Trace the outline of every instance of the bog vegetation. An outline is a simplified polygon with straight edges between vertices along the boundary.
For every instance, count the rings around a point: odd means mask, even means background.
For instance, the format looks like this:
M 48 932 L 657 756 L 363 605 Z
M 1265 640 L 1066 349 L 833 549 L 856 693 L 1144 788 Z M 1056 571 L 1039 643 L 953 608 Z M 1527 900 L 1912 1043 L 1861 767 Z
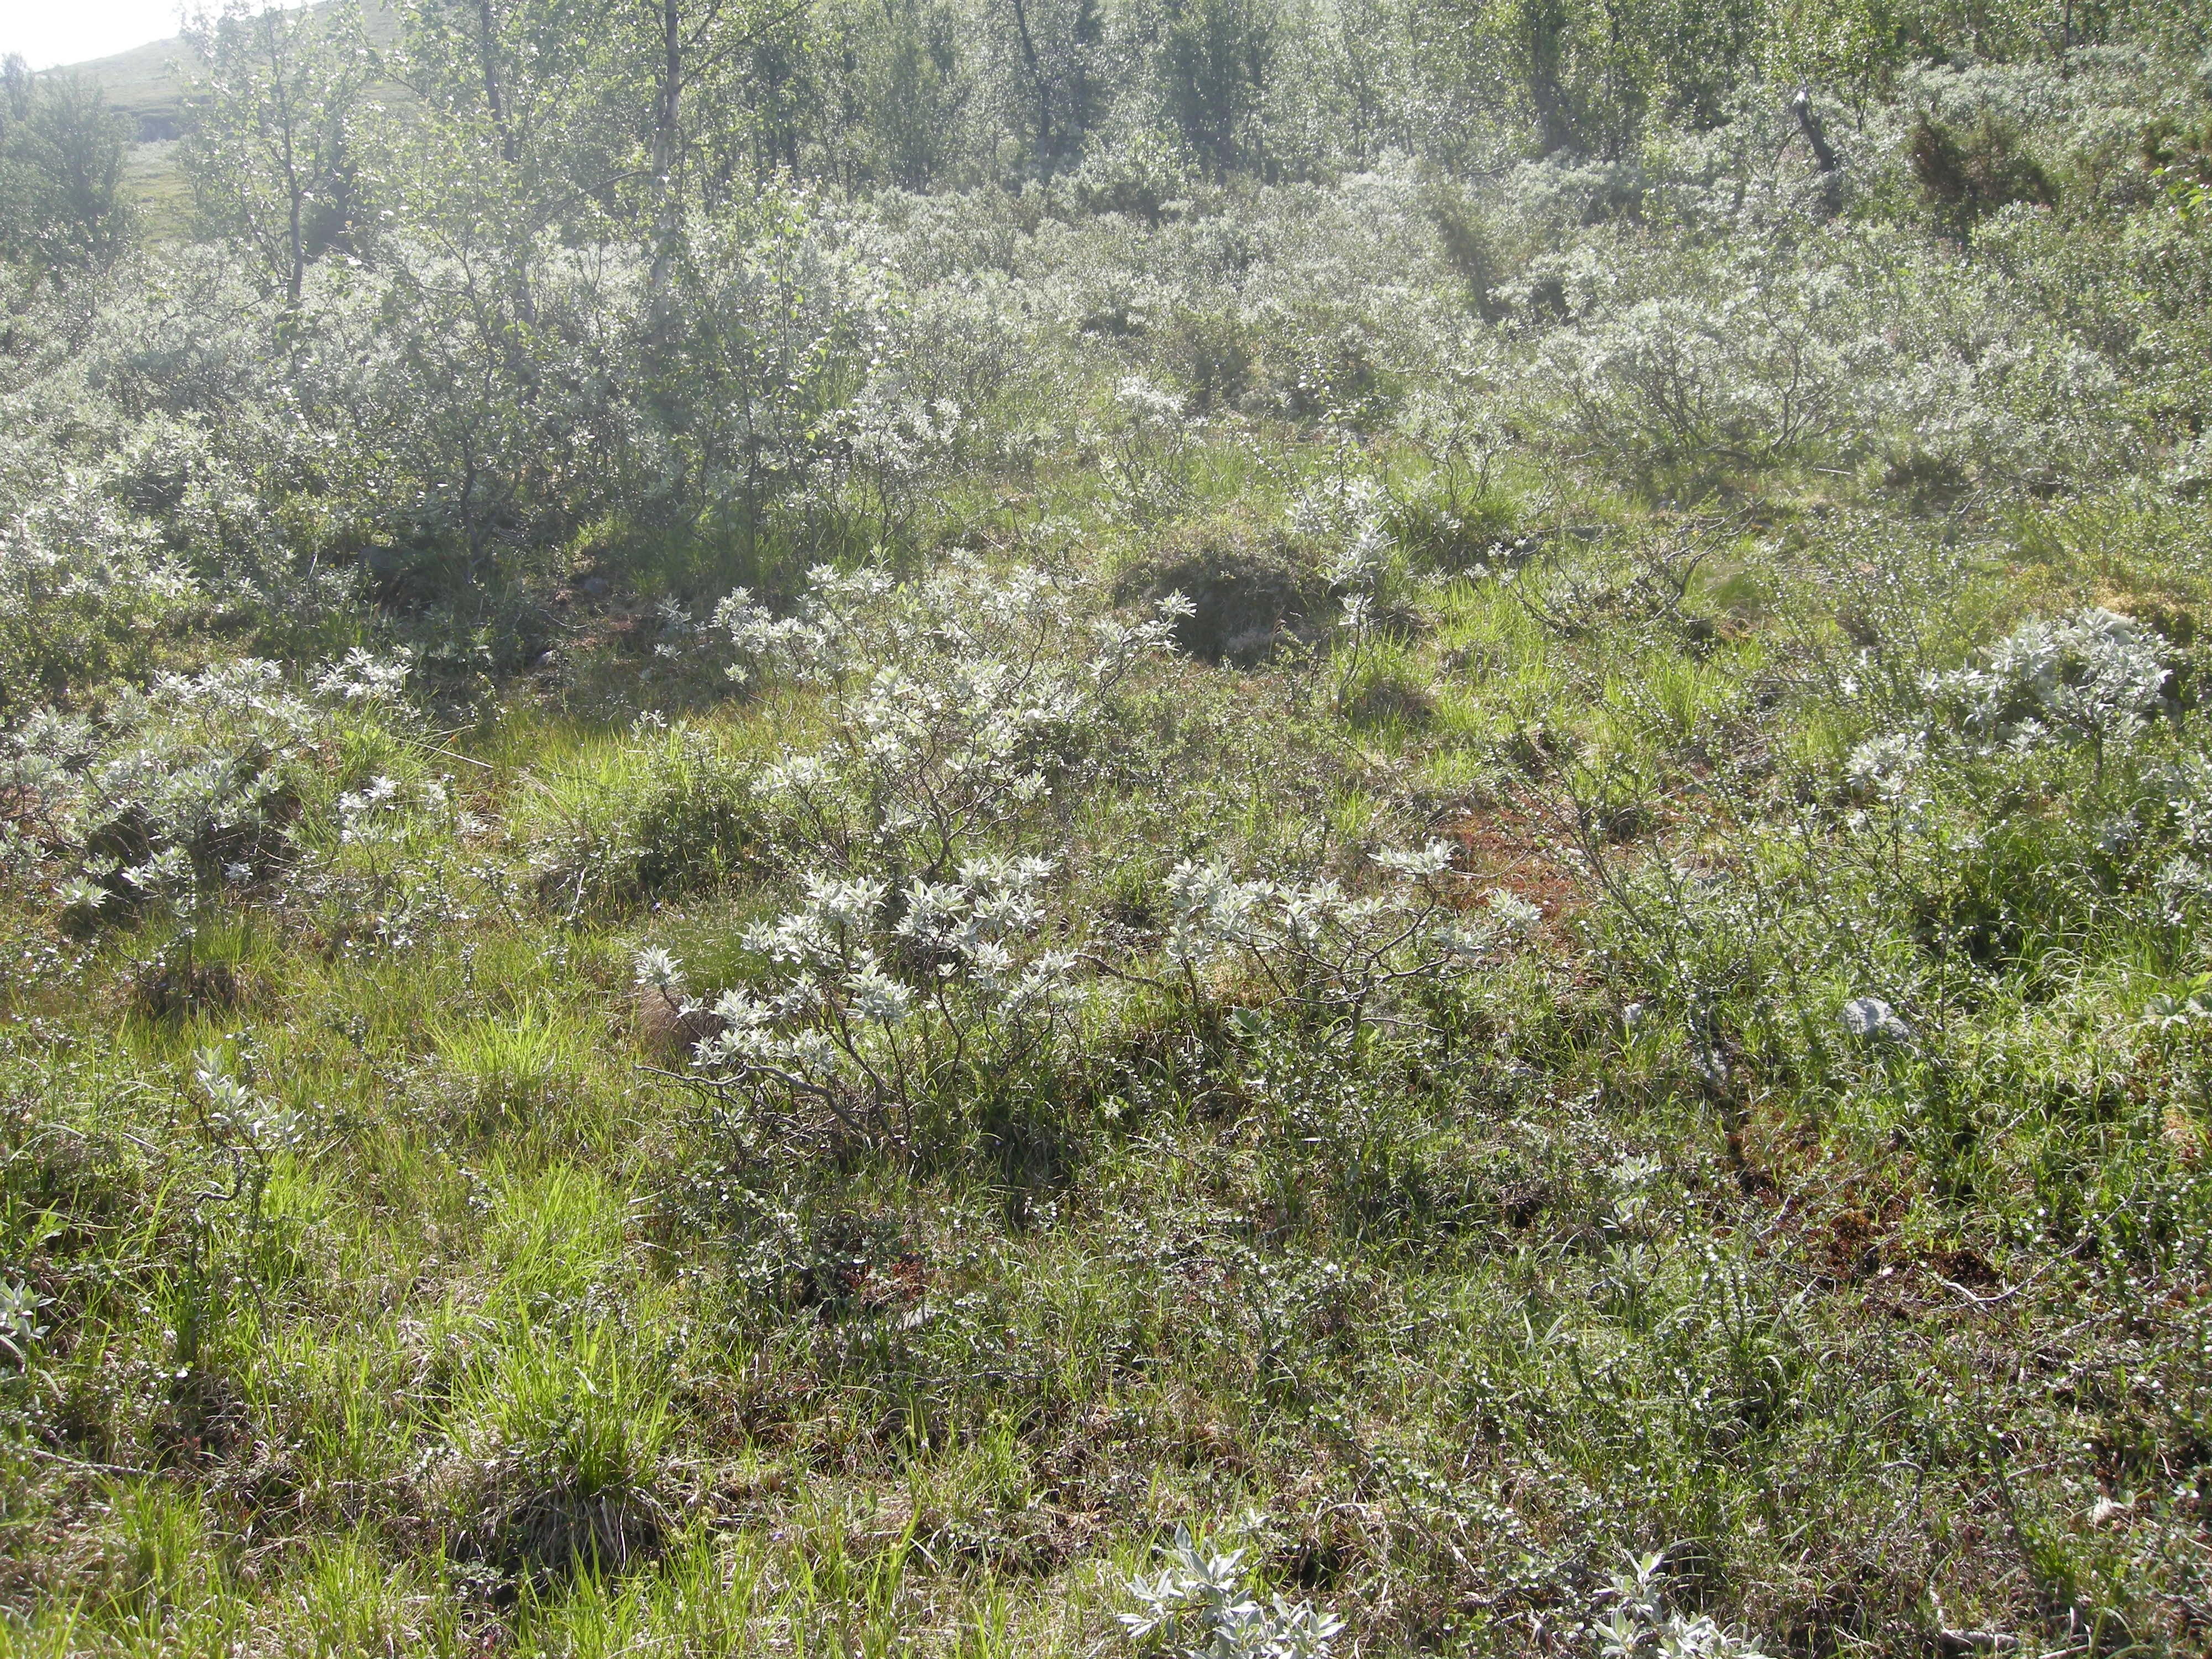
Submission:
M 333 3 L 203 17 L 180 43 L 179 198 L 149 196 L 131 127 L 83 76 L 0 76 L 0 1653 L 1562 1655 L 2185 1655 L 2212 1634 L 2212 31 L 2191 0 L 410 0 L 370 17 Z

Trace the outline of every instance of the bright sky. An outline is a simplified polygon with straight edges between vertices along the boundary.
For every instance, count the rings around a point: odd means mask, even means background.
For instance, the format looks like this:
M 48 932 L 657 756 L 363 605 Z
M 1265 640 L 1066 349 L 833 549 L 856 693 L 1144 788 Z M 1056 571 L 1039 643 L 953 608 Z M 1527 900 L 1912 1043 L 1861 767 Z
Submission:
M 0 56 L 21 52 L 33 70 L 99 58 L 177 34 L 179 27 L 179 0 L 0 0 Z

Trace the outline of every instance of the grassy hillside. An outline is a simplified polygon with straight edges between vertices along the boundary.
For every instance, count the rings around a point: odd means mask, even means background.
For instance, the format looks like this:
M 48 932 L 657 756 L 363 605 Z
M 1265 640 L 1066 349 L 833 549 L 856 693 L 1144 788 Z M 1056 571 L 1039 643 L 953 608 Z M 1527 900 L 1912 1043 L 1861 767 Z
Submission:
M 158 240 L 182 237 L 189 229 L 190 195 L 177 149 L 184 127 L 186 88 L 193 70 L 191 48 L 179 37 L 149 43 L 109 57 L 67 66 L 55 72 L 81 76 L 100 88 L 108 105 L 128 117 L 132 140 L 125 164 L 125 191 L 143 217 L 147 234 Z M 389 47 L 399 38 L 399 14 L 394 7 L 371 0 L 360 9 L 369 39 L 379 47 Z
M 151 43 L 110 57 L 64 68 L 58 73 L 79 75 L 99 84 L 111 106 L 124 111 L 134 122 L 134 141 L 143 145 L 176 138 L 180 135 L 184 82 L 191 52 L 183 39 L 173 38 Z

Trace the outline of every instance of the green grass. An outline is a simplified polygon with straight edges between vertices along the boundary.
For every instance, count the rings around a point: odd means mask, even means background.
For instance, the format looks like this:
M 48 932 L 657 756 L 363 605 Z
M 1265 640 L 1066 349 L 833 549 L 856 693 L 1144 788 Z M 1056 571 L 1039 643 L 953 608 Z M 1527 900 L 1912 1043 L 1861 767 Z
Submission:
M 1845 469 L 1727 479 L 1725 521 L 1527 435 L 1447 514 L 1439 466 L 1403 434 L 1222 409 L 1130 488 L 1104 473 L 1117 382 L 1155 347 L 1077 335 L 1058 312 L 1020 337 L 1041 364 L 978 418 L 1050 442 L 959 467 L 884 556 L 911 576 L 963 554 L 1082 579 L 1081 623 L 1133 617 L 1157 572 L 1211 574 L 1274 635 L 1218 662 L 1161 652 L 977 764 L 1039 769 L 961 826 L 963 853 L 1048 854 L 1037 933 L 1075 954 L 1059 1046 L 1014 1044 L 1012 1000 L 954 1005 L 951 948 L 879 927 L 881 963 L 964 1041 L 939 1073 L 799 1091 L 702 1079 L 635 980 L 641 950 L 669 951 L 697 995 L 790 988 L 797 948 L 761 937 L 823 871 L 880 878 L 908 916 L 921 832 L 945 805 L 857 787 L 812 814 L 768 769 L 863 733 L 866 688 L 726 676 L 714 639 L 672 660 L 626 605 L 704 582 L 734 554 L 673 534 L 588 610 L 542 669 L 415 684 L 436 710 L 320 704 L 282 737 L 282 853 L 173 900 L 64 911 L 56 888 L 102 864 L 57 813 L 0 844 L 0 1283 L 23 1312 L 0 1354 L 0 1653 L 1088 1655 L 1136 1651 L 1115 1619 L 1179 1527 L 1247 1553 L 1254 1588 L 1342 1616 L 1339 1655 L 1596 1655 L 1625 1564 L 1658 1554 L 1654 1594 L 1784 1655 L 2178 1655 L 2203 1650 L 2212 1576 L 2212 801 L 2199 619 L 2212 599 L 2212 500 L 2128 485 L 1923 501 Z M 1445 839 L 1460 966 L 1408 947 L 1354 1023 L 1280 962 L 1172 957 L 1170 874 L 1188 860 L 1291 886 L 1385 896 L 1377 853 Z M 2021 623 L 2101 604 L 2133 617 L 2173 696 L 2102 744 L 1975 729 L 1957 674 Z M 1285 527 L 1300 489 L 1346 476 L 1389 487 L 1397 522 L 1365 634 L 1336 627 L 1333 532 Z M 944 633 L 918 633 L 908 703 L 943 685 Z M 385 778 L 402 805 L 386 820 L 345 804 Z M 1316 614 L 1272 613 L 1285 571 Z
M 462 1650 L 495 1629 L 517 1652 L 762 1651 L 791 1643 L 943 1653 L 1089 1650 L 1158 1529 L 1263 1510 L 1263 1571 L 1347 1611 L 1378 1648 L 1518 1651 L 1528 1618 L 1573 1618 L 1608 1552 L 1666 1547 L 1671 1595 L 1787 1638 L 1883 1649 L 1916 1624 L 1978 1629 L 2078 1616 L 2100 1630 L 2151 1628 L 2185 1582 L 2193 1489 L 2175 1484 L 2202 1387 L 2192 1313 L 2204 1220 L 2197 1038 L 2185 1032 L 2129 1053 L 2109 1037 L 2189 961 L 2049 890 L 2000 981 L 1960 1006 L 1941 1065 L 1843 1050 L 1829 1011 L 1860 987 L 1844 956 L 1790 943 L 1789 904 L 1890 921 L 1893 875 L 1826 865 L 1831 897 L 1788 898 L 1790 854 L 1696 779 L 1761 726 L 1743 699 L 1781 647 L 1757 629 L 1709 653 L 1613 638 L 1564 645 L 1490 586 L 1440 589 L 1426 629 L 1314 681 L 1310 717 L 1364 752 L 1314 811 L 1344 845 L 1373 839 L 1399 811 L 1390 779 L 1468 757 L 1505 816 L 1516 731 L 1544 723 L 1536 771 L 1572 762 L 1659 807 L 1609 856 L 1632 889 L 1670 841 L 1717 869 L 1772 860 L 1776 910 L 1647 916 L 1580 876 L 1534 953 L 1473 991 L 1447 1070 L 1342 1067 L 1285 1033 L 1222 1072 L 1205 1055 L 1134 1065 L 1068 1119 L 1047 1182 L 1009 1187 L 993 1158 L 746 1167 L 696 1103 L 640 1073 L 621 994 L 629 940 L 667 939 L 713 974 L 741 872 L 586 920 L 451 872 L 434 836 L 394 855 L 465 896 L 410 947 L 346 955 L 281 908 L 200 930 L 198 955 L 248 963 L 262 989 L 239 1008 L 140 1024 L 120 1048 L 94 1038 L 163 935 L 125 932 L 12 994 L 8 1236 L 57 1312 L 31 1366 L 7 1382 L 45 1454 L 15 1467 L 12 1649 L 214 1651 L 240 1639 L 305 1650 Z M 477 799 L 532 846 L 578 818 L 651 810 L 661 750 L 516 714 L 473 745 L 494 771 Z M 222 1140 L 194 1121 L 184 1054 L 221 1036 L 314 1126 L 275 1163 L 258 1218 L 226 1196 Z M 1996 878 L 2030 885 L 2071 859 L 2062 825 L 2027 819 Z M 1717 1091 L 1684 1048 L 1684 1016 L 1740 1021 Z M 1361 701 L 1373 684 L 1435 688 L 1433 716 L 1373 718 Z M 1767 720 L 1776 738 L 1832 757 L 1813 705 Z M 1986 822 L 1985 786 L 1965 780 L 1943 811 Z M 1261 797 L 1225 820 L 1267 840 L 1277 818 Z M 1625 1030 L 1614 1000 L 1644 985 L 1656 1011 Z M 1972 888 L 1972 871 L 1936 866 L 1903 880 Z M 1755 982 L 1795 984 L 1795 1004 L 1765 1011 Z M 1770 939 L 1796 977 L 1758 981 Z

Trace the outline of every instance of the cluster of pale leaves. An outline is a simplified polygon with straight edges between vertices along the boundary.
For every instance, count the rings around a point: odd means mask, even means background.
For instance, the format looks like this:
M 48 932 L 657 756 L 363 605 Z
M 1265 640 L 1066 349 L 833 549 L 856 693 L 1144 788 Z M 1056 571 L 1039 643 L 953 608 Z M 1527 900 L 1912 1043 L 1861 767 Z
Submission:
M 1142 1610 L 1118 1615 L 1125 1632 L 1134 1641 L 1163 1643 L 1185 1659 L 1328 1659 L 1343 1621 L 1334 1615 L 1278 1595 L 1265 1601 L 1251 1587 L 1243 1550 L 1223 1552 L 1193 1539 L 1187 1528 L 1178 1527 L 1173 1540 L 1161 1547 L 1158 1573 L 1132 1577 L 1125 1588 Z
M 1036 804 L 1085 747 L 1114 688 L 1139 660 L 1169 647 L 1174 605 L 1139 621 L 1090 614 L 1082 588 L 1030 566 L 998 574 L 963 558 L 918 581 L 900 585 L 881 572 L 817 570 L 799 605 L 779 617 L 741 588 L 723 602 L 714 621 L 734 648 L 733 678 L 811 687 L 819 691 L 825 740 L 807 751 L 787 751 L 761 773 L 755 786 L 807 858 L 855 876 L 888 866 L 943 875 Z
M 1183 860 L 1170 872 L 1164 884 L 1167 959 L 1194 978 L 1197 969 L 1232 957 L 1283 1001 L 1358 1018 L 1391 987 L 1463 969 L 1529 936 L 1542 921 L 1539 908 L 1501 888 L 1485 894 L 1480 913 L 1465 912 L 1452 901 L 1456 883 L 1451 843 L 1435 839 L 1419 848 L 1387 849 L 1374 855 L 1379 890 L 1356 893 L 1330 877 L 1288 881 L 1240 876 L 1221 860 Z

